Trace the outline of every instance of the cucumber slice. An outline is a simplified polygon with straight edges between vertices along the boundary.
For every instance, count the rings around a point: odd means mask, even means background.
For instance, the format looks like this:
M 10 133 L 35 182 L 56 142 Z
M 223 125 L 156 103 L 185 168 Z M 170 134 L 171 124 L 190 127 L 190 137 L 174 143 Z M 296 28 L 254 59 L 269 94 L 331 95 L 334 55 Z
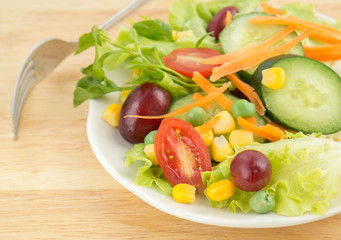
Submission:
M 272 58 L 262 63 L 253 75 L 252 81 L 256 90 L 263 102 L 267 110 L 265 115 L 275 122 L 290 129 L 307 133 L 320 132 L 318 133 L 329 134 L 337 132 L 341 130 L 341 78 L 335 71 L 322 63 L 303 56 L 285 55 Z M 272 67 L 281 67 L 286 72 L 286 78 L 283 88 L 276 90 L 270 89 L 261 84 L 262 76 L 262 70 Z
M 225 53 L 229 53 L 237 50 L 250 44 L 260 43 L 265 41 L 287 27 L 286 26 L 272 25 L 257 24 L 247 23 L 250 19 L 256 16 L 270 16 L 269 14 L 257 12 L 251 12 L 253 13 L 244 14 L 237 16 L 228 26 L 224 28 L 219 37 L 220 43 Z M 243 79 L 244 81 L 249 82 L 251 79 L 253 74 L 257 67 L 240 72 L 239 74 Z M 304 56 L 304 49 L 300 43 L 293 48 L 286 53 Z M 274 45 L 275 46 L 280 45 L 293 39 L 298 36 L 294 31 L 285 38 Z
M 193 97 L 194 93 L 186 96 L 175 101 L 170 108 L 169 112 L 171 112 L 181 107 L 185 106 L 194 102 Z M 214 101 L 213 100 L 210 104 L 210 108 L 208 109 L 204 107 L 203 108 L 206 112 L 207 113 L 207 117 L 206 121 L 210 120 L 213 117 L 220 112 L 224 110 L 224 108 Z M 252 117 L 256 120 L 257 125 L 265 125 L 266 123 L 264 119 L 257 113 Z M 186 114 L 188 113 L 183 113 L 175 116 L 173 117 L 179 118 L 186 121 Z M 228 94 L 223 94 L 233 101 L 235 101 L 239 99 L 239 98 L 233 96 Z M 265 141 L 264 139 L 256 135 L 254 135 L 254 137 L 255 141 L 260 142 L 262 142 L 261 143 Z M 237 125 L 236 128 L 242 128 Z

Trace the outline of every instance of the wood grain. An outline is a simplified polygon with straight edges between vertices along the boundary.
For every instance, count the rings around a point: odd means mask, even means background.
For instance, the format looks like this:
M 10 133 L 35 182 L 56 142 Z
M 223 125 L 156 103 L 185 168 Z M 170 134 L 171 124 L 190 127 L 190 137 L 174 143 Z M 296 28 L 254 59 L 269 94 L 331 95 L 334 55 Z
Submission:
M 125 189 L 113 179 L 109 175 L 98 162 L 89 145 L 86 134 L 86 121 L 88 106 L 87 102 L 74 110 L 72 106 L 72 92 L 77 81 L 81 76 L 79 69 L 91 63 L 94 54 L 91 50 L 76 56 L 70 56 L 47 78 L 35 88 L 25 104 L 21 121 L 18 141 L 13 141 L 10 107 L 15 78 L 22 61 L 32 46 L 46 37 L 59 37 L 65 39 L 74 39 L 91 28 L 92 24 L 99 24 L 126 4 L 129 0 L 48 0 L 18 0 L 6 1 L 2 0 L 0 11 L 0 70 L 1 74 L 0 107 L 0 239 L 224 239 L 240 239 L 341 239 L 341 215 L 316 222 L 293 227 L 270 229 L 238 229 L 210 226 L 191 222 L 168 215 L 150 206 Z M 142 15 L 165 19 L 171 0 L 154 0 L 129 17 L 135 21 Z M 321 12 L 335 18 L 339 17 L 341 7 L 340 0 L 315 0 L 316 8 Z M 291 1 L 277 0 L 272 3 L 279 4 Z M 109 32 L 114 38 L 118 27 Z M 121 23 L 128 27 L 127 21 Z

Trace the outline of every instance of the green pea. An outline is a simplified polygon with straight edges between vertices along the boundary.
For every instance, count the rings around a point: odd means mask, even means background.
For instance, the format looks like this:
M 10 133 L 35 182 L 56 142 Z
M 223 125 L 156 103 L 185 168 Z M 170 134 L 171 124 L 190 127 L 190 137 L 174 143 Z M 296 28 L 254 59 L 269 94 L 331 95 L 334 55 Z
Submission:
M 150 132 L 145 136 L 144 142 L 146 144 L 144 145 L 153 144 L 155 140 L 154 140 L 157 130 L 154 130 Z
M 186 121 L 193 125 L 194 127 L 202 125 L 205 121 L 207 117 L 206 111 L 203 108 L 199 107 L 195 107 L 193 108 L 187 112 L 186 117 Z
M 231 109 L 233 115 L 236 119 L 239 115 L 240 116 L 244 118 L 252 117 L 256 112 L 256 108 L 254 104 L 244 99 L 241 99 L 236 101 L 232 104 Z
M 268 195 L 265 190 L 260 190 L 253 194 L 250 199 L 249 202 L 250 207 L 256 212 L 261 214 L 264 213 L 270 212 L 275 206 L 275 200 L 274 195 Z

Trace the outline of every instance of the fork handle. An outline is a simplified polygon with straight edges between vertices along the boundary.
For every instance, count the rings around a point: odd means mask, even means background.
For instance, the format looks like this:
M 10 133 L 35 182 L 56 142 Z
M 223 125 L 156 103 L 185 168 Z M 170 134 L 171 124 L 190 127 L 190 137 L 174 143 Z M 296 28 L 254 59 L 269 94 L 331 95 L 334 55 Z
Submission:
M 108 30 L 123 18 L 135 10 L 143 4 L 143 3 L 149 1 L 147 0 L 134 0 L 130 1 L 128 5 L 127 5 L 99 26 L 99 28 L 104 30 Z

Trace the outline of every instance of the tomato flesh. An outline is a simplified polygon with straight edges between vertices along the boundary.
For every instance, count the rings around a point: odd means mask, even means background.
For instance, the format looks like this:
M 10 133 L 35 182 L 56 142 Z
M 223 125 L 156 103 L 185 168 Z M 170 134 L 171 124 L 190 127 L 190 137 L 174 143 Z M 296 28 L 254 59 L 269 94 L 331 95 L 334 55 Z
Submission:
M 209 77 L 212 73 L 212 69 L 219 65 L 209 65 L 201 64 L 201 60 L 215 56 L 222 55 L 218 51 L 208 48 L 179 48 L 181 49 L 176 49 L 163 59 L 166 66 L 183 75 L 189 77 L 193 78 L 193 72 L 198 72 L 205 77 Z
M 154 142 L 156 157 L 165 175 L 173 186 L 180 183 L 186 183 L 198 187 L 203 185 L 201 178 L 201 172 L 207 171 L 211 171 L 211 160 L 207 149 L 202 139 L 193 126 L 184 120 L 173 118 L 165 118 L 162 122 L 155 136 L 155 144 Z

